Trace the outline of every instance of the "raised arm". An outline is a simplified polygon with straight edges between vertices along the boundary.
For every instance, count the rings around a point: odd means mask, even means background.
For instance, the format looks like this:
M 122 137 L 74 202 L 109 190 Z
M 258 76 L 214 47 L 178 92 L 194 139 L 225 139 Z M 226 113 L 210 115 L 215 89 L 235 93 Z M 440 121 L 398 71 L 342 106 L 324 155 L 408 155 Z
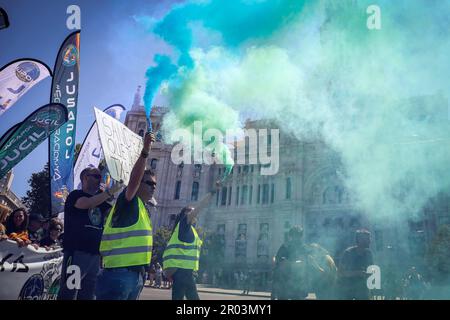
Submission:
M 188 206 L 194 208 L 193 210 L 187 213 L 187 217 L 188 221 L 191 221 L 198 216 L 199 212 L 205 207 L 207 206 L 211 198 L 217 191 L 217 190 L 221 185 L 220 181 L 217 181 L 215 187 L 215 188 L 210 191 L 200 200 L 194 203 L 192 203 Z
M 126 190 L 125 196 L 127 201 L 131 201 L 135 197 L 144 174 L 147 158 L 152 144 L 155 140 L 155 135 L 151 132 L 147 132 L 144 138 L 144 145 L 140 156 L 136 162 L 131 172 L 130 177 L 129 183 Z
M 123 184 L 121 180 L 120 182 L 116 182 L 112 187 L 103 192 L 91 197 L 82 197 L 78 199 L 75 203 L 75 207 L 79 209 L 89 209 L 94 208 L 106 201 L 111 197 L 123 187 Z

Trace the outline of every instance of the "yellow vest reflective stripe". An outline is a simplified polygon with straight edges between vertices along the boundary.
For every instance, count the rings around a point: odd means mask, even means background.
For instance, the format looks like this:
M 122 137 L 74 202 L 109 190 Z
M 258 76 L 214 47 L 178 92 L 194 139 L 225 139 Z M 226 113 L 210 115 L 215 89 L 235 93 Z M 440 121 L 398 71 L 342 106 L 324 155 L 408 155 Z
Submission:
M 138 198 L 138 221 L 132 226 L 116 228 L 112 226 L 112 218 L 115 213 L 115 204 L 108 216 L 103 233 L 100 245 L 100 253 L 103 258 L 103 267 L 108 268 L 123 267 L 139 265 L 145 265 L 150 264 L 152 252 L 152 225 L 146 209 L 140 198 Z
M 194 241 L 190 243 L 180 241 L 178 237 L 179 235 L 179 225 L 178 223 L 175 229 L 163 254 L 163 269 L 174 268 L 179 268 L 188 269 L 196 271 L 199 269 L 199 264 L 200 252 L 202 241 L 199 237 L 194 227 L 191 226 L 192 230 L 194 234 Z

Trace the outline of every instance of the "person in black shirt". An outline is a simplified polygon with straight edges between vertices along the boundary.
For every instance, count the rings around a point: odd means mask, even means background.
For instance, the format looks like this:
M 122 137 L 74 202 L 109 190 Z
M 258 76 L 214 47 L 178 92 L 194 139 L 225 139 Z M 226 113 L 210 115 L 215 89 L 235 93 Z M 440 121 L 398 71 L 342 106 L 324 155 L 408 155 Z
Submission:
M 339 287 L 341 291 L 341 298 L 348 300 L 356 299 L 357 300 L 368 300 L 370 292 L 367 286 L 367 281 L 368 277 L 367 268 L 371 265 L 373 265 L 373 258 L 372 253 L 369 248 L 370 244 L 370 231 L 363 229 L 356 231 L 356 245 L 348 248 L 344 252 L 340 261 L 338 270 L 339 272 Z
M 122 188 L 122 183 L 115 183 L 112 188 L 103 192 L 99 190 L 101 178 L 100 171 L 96 168 L 86 168 L 81 172 L 80 177 L 82 184 L 82 190 L 74 190 L 68 196 L 65 203 L 64 214 L 65 229 L 63 249 L 64 255 L 61 276 L 60 291 L 59 289 L 58 300 L 94 300 L 95 294 L 96 281 L 100 266 L 100 260 L 99 249 L 105 217 L 111 207 L 106 201 Z M 67 268 L 72 265 L 77 266 L 80 270 L 81 281 L 80 286 L 74 285 L 72 280 L 68 285 L 68 276 L 76 273 L 67 274 Z
M 179 241 L 187 243 L 193 243 L 195 239 L 193 228 L 197 221 L 197 217 L 199 213 L 209 202 L 211 198 L 219 187 L 221 184 L 218 180 L 216 183 L 216 189 L 209 192 L 199 201 L 195 204 L 184 207 L 178 215 L 175 221 L 174 227 L 172 232 L 172 236 L 176 229 L 177 225 L 179 225 L 178 236 Z M 168 278 L 173 280 L 172 293 L 172 300 L 181 300 L 185 297 L 189 300 L 199 300 L 199 298 L 194 277 L 194 272 L 192 269 L 176 268 L 168 268 L 164 270 Z
M 307 295 L 307 293 L 304 286 L 300 285 L 300 281 L 304 281 L 304 279 L 296 279 L 295 275 L 300 263 L 304 264 L 306 261 L 307 249 L 303 239 L 303 229 L 299 226 L 293 226 L 288 233 L 288 238 L 286 242 L 282 244 L 274 258 L 274 269 L 272 295 L 272 299 L 286 300 L 289 299 L 304 299 Z

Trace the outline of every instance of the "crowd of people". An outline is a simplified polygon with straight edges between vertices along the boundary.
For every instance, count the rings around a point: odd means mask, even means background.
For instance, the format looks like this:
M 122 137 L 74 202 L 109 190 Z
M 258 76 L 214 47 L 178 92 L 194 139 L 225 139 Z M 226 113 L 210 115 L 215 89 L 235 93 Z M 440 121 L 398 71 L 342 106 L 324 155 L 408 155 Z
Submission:
M 61 220 L 55 217 L 47 219 L 40 214 L 36 213 L 30 213 L 24 208 L 19 208 L 12 211 L 7 207 L 3 205 L 0 205 L 0 241 L 8 239 L 15 241 L 19 247 L 30 245 L 37 249 L 41 247 L 48 250 L 62 247 L 63 235 L 63 224 Z
M 431 290 L 431 284 L 425 280 L 421 273 L 412 265 L 409 269 L 400 270 L 394 275 L 384 269 L 380 271 L 380 288 L 372 288 L 367 284 L 371 274 L 368 270 L 370 266 L 376 265 L 370 248 L 371 236 L 369 231 L 365 229 L 357 230 L 355 234 L 355 244 L 344 250 L 335 263 L 335 259 L 323 248 L 316 244 L 306 244 L 303 239 L 303 229 L 296 225 L 289 232 L 287 241 L 280 248 L 274 258 L 274 266 L 272 284 L 272 299 L 306 299 L 309 293 L 315 293 L 317 299 L 363 300 L 374 299 L 422 299 L 427 297 Z M 431 294 L 428 298 L 435 298 Z
M 30 245 L 36 248 L 42 247 L 48 250 L 61 247 L 64 253 L 61 272 L 61 280 L 58 300 L 137 300 L 145 284 L 157 288 L 171 288 L 173 300 L 199 300 L 196 281 L 202 242 L 195 228 L 198 214 L 220 187 L 220 181 L 199 201 L 183 208 L 176 218 L 170 239 L 163 253 L 162 262 L 152 263 L 153 232 L 151 218 L 156 206 L 155 193 L 157 182 L 154 172 L 146 169 L 147 158 L 155 138 L 153 133 L 146 133 L 143 148 L 132 170 L 127 187 L 119 180 L 104 190 L 100 189 L 101 174 L 98 168 L 87 167 L 80 173 L 81 189 L 72 191 L 65 200 L 63 234 L 63 223 L 57 218 L 45 219 L 42 215 L 35 213 L 29 214 L 26 209 L 20 208 L 12 211 L 0 204 L 0 240 L 12 239 L 21 247 Z M 302 227 L 295 226 L 288 232 L 288 239 L 279 249 L 274 259 L 272 282 L 272 299 L 304 299 L 313 291 L 318 299 L 369 299 L 370 293 L 367 284 L 367 268 L 374 264 L 372 253 L 369 248 L 371 236 L 369 231 L 362 229 L 356 232 L 355 245 L 348 248 L 340 256 L 338 266 L 330 254 L 319 245 L 304 243 Z M 245 296 L 255 287 L 256 275 L 249 271 L 236 271 L 231 277 Z M 423 288 L 421 275 L 412 268 L 404 280 L 404 286 L 410 288 L 410 295 L 416 297 Z M 77 265 L 80 271 L 80 286 L 69 285 L 69 266 Z
M 151 287 L 161 289 L 171 289 L 172 285 L 172 280 L 168 277 L 167 276 L 159 262 L 155 263 L 157 264 L 152 263 L 149 270 L 147 274 L 147 280 L 145 285 Z

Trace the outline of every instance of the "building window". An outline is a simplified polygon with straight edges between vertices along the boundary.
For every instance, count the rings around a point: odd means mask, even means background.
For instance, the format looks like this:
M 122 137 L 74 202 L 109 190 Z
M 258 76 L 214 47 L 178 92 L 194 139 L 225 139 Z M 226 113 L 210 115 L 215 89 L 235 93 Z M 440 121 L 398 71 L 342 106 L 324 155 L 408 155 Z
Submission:
M 248 193 L 248 187 L 249 186 L 245 185 L 242 187 L 241 198 L 241 205 L 246 205 L 247 201 Z
M 251 185 L 250 184 L 249 197 L 249 205 L 253 204 L 252 203 L 253 186 Z
M 194 177 L 199 178 L 201 173 L 202 166 L 199 164 L 195 164 L 194 167 Z
M 269 200 L 269 184 L 263 184 L 262 193 L 262 204 L 268 204 Z
M 227 197 L 227 187 L 223 187 L 222 189 L 221 196 L 221 206 L 225 206 L 226 205 Z
M 156 170 L 158 159 L 154 158 L 151 160 L 151 165 L 150 165 L 152 170 Z
M 236 196 L 235 205 L 238 206 L 239 204 L 239 185 L 236 190 Z
M 260 204 L 261 187 L 261 185 L 258 185 L 257 194 L 257 204 Z
M 181 185 L 181 181 L 177 181 L 176 183 L 175 194 L 174 199 L 176 200 L 180 199 L 180 193 Z
M 222 170 L 221 172 L 221 168 L 219 168 L 218 170 L 218 174 L 220 177 Z
M 274 203 L 275 187 L 273 183 L 272 182 L 271 189 L 271 201 L 269 202 Z
M 139 136 L 143 137 L 144 135 L 144 130 L 142 129 L 140 129 L 138 135 L 139 133 Z
M 232 205 L 231 204 L 232 192 L 232 188 L 230 185 L 228 195 L 228 206 Z
M 271 156 L 271 146 L 272 142 L 271 135 L 270 133 L 267 138 L 267 142 L 268 148 L 267 155 L 270 156 Z
M 198 199 L 199 186 L 199 182 L 193 182 L 192 189 L 191 197 L 191 201 L 197 201 Z
M 244 165 L 243 170 L 244 173 L 248 173 L 249 171 L 249 166 L 248 165 Z
M 220 193 L 218 192 L 216 192 L 216 207 L 220 206 L 219 205 L 219 199 Z
M 291 179 L 289 176 L 286 181 L 286 199 L 291 199 Z
M 241 166 L 238 166 L 238 174 L 242 173 L 241 172 Z
M 255 172 L 254 171 L 254 165 L 251 165 L 250 168 L 251 173 Z
M 182 176 L 184 164 L 184 162 L 182 162 L 178 165 L 177 170 L 177 177 L 181 178 Z

